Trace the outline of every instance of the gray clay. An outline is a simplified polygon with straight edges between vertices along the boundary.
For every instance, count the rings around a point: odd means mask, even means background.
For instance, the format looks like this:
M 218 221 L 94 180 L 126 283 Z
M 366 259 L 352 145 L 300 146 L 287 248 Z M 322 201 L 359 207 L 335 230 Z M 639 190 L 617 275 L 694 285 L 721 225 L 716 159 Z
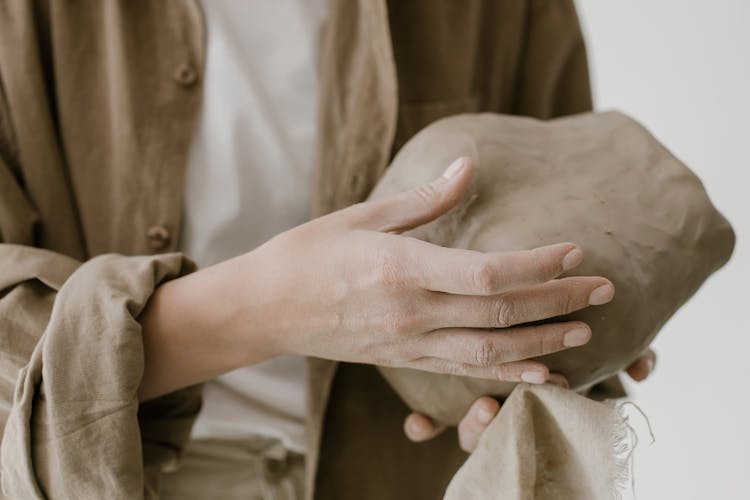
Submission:
M 369 198 L 374 200 L 431 181 L 456 157 L 471 156 L 476 169 L 470 190 L 461 205 L 436 221 L 405 234 L 443 246 L 488 251 L 519 250 L 565 241 L 577 242 L 585 252 L 584 262 L 569 275 L 603 275 L 616 284 L 616 297 L 609 305 L 592 307 L 567 317 L 589 323 L 594 336 L 588 345 L 543 357 L 550 369 L 567 375 L 573 389 L 583 390 L 623 369 L 646 347 L 670 316 L 697 290 L 704 280 L 730 258 L 735 238 L 729 223 L 713 206 L 698 178 L 639 124 L 618 112 L 584 114 L 550 121 L 491 114 L 461 115 L 435 122 L 415 136 L 402 149 Z M 508 395 L 514 384 L 394 368 L 380 368 L 383 375 L 409 406 L 448 424 L 455 424 L 479 395 Z

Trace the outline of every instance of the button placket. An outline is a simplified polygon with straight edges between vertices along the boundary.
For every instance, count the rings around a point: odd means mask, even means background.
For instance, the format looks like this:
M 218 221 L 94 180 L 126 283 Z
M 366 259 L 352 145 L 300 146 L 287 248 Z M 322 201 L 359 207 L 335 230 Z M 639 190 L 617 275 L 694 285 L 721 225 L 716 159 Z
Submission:
M 173 75 L 174 80 L 179 84 L 186 87 L 190 86 L 196 82 L 198 78 L 198 73 L 194 66 L 188 63 L 180 63 L 175 69 Z

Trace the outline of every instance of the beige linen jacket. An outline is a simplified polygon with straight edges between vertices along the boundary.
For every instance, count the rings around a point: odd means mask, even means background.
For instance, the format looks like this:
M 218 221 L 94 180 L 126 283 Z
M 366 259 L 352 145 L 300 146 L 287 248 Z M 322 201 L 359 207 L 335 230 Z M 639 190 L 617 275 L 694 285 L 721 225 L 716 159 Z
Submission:
M 200 389 L 193 386 L 139 406 L 136 395 L 143 367 L 143 353 L 137 317 L 156 285 L 194 270 L 190 260 L 175 252 L 179 238 L 185 164 L 200 101 L 205 38 L 202 14 L 196 1 L 100 0 L 0 0 L 0 422 L 3 427 L 1 472 L 4 494 L 19 498 L 156 498 L 160 471 L 175 467 L 200 407 Z M 591 105 L 585 51 L 572 0 L 331 0 L 322 64 L 320 133 L 313 211 L 318 216 L 365 199 L 400 146 L 417 131 L 437 118 L 461 112 L 489 111 L 549 117 L 588 110 Z M 408 410 L 372 367 L 310 359 L 307 496 L 325 499 L 439 498 L 464 458 L 452 431 L 426 444 L 410 444 L 402 434 L 402 422 Z

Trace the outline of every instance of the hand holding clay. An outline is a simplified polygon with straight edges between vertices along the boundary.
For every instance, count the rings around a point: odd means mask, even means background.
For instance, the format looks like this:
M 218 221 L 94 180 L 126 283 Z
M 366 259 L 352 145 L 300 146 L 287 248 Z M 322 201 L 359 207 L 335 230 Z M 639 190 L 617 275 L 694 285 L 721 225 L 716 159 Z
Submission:
M 578 265 L 584 257 L 580 248 L 572 243 L 560 243 L 525 251 L 487 252 L 447 248 L 396 234 L 428 223 L 457 205 L 470 182 L 474 168 L 466 158 L 455 161 L 438 179 L 410 190 L 370 202 L 357 204 L 280 234 L 245 257 L 249 299 L 244 300 L 248 331 L 262 329 L 265 345 L 274 347 L 273 354 L 292 353 L 344 361 L 367 363 L 498 380 L 543 383 L 550 375 L 545 365 L 530 358 L 585 344 L 591 338 L 591 329 L 579 320 L 524 325 L 611 301 L 615 287 L 604 277 L 555 278 Z
M 566 377 L 572 389 L 582 391 L 628 367 L 645 350 L 664 323 L 731 254 L 735 235 L 725 218 L 715 209 L 698 178 L 637 122 L 619 113 L 592 113 L 546 121 L 520 117 L 488 114 L 454 116 L 435 122 L 413 137 L 400 151 L 368 199 L 375 202 L 420 185 L 437 174 L 440 164 L 458 156 L 471 156 L 476 171 L 462 203 L 444 216 L 404 234 L 416 239 L 465 252 L 495 252 L 532 248 L 570 238 L 586 250 L 586 259 L 561 279 L 547 283 L 542 288 L 569 282 L 575 274 L 608 276 L 617 288 L 617 298 L 605 306 L 581 309 L 556 321 L 582 321 L 592 328 L 594 335 L 587 345 L 547 355 L 538 360 Z M 478 397 L 488 395 L 503 397 L 512 392 L 516 384 L 385 367 L 379 370 L 408 406 L 442 424 L 458 424 Z
M 427 224 L 457 205 L 470 183 L 474 166 L 466 159 L 458 159 L 438 178 L 411 189 L 335 212 L 278 235 L 251 252 L 160 285 L 139 319 L 144 330 L 145 369 L 139 392 L 142 401 L 281 354 L 290 353 L 337 360 L 476 377 L 496 381 L 544 383 L 550 372 L 543 362 L 528 359 L 588 343 L 591 329 L 582 321 L 558 321 L 545 324 L 523 325 L 610 301 L 615 287 L 606 278 L 585 276 L 556 279 L 559 275 L 580 265 L 584 255 L 574 243 L 559 243 L 522 251 L 485 252 L 444 247 L 397 234 Z
M 501 409 L 501 404 L 497 399 L 487 396 L 482 396 L 475 401 L 461 420 L 457 425 L 459 446 L 468 453 L 474 452 L 481 436 Z M 423 442 L 434 438 L 443 432 L 447 427 L 434 421 L 429 417 L 419 412 L 413 412 L 404 420 L 404 434 L 411 440 L 415 442 Z M 641 382 L 648 378 L 655 368 L 656 354 L 652 349 L 648 349 L 624 370 L 635 382 Z M 570 387 L 567 381 L 561 374 L 551 374 L 549 382 L 566 388 Z

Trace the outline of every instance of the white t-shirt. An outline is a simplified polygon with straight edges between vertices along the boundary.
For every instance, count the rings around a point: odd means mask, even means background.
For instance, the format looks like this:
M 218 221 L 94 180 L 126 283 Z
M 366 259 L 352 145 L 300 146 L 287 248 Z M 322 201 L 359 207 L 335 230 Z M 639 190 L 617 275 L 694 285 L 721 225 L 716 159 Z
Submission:
M 319 44 L 325 16 L 325 0 L 208 0 L 202 2 L 207 30 L 207 51 L 200 116 L 190 152 L 187 173 L 181 249 L 203 267 L 249 251 L 281 232 L 309 220 L 316 132 Z M 206 385 L 204 392 L 204 406 L 193 430 L 193 438 L 237 438 L 258 434 L 280 438 L 289 449 L 304 453 L 306 404 L 305 397 L 306 371 L 303 357 L 283 356 L 220 376 Z

